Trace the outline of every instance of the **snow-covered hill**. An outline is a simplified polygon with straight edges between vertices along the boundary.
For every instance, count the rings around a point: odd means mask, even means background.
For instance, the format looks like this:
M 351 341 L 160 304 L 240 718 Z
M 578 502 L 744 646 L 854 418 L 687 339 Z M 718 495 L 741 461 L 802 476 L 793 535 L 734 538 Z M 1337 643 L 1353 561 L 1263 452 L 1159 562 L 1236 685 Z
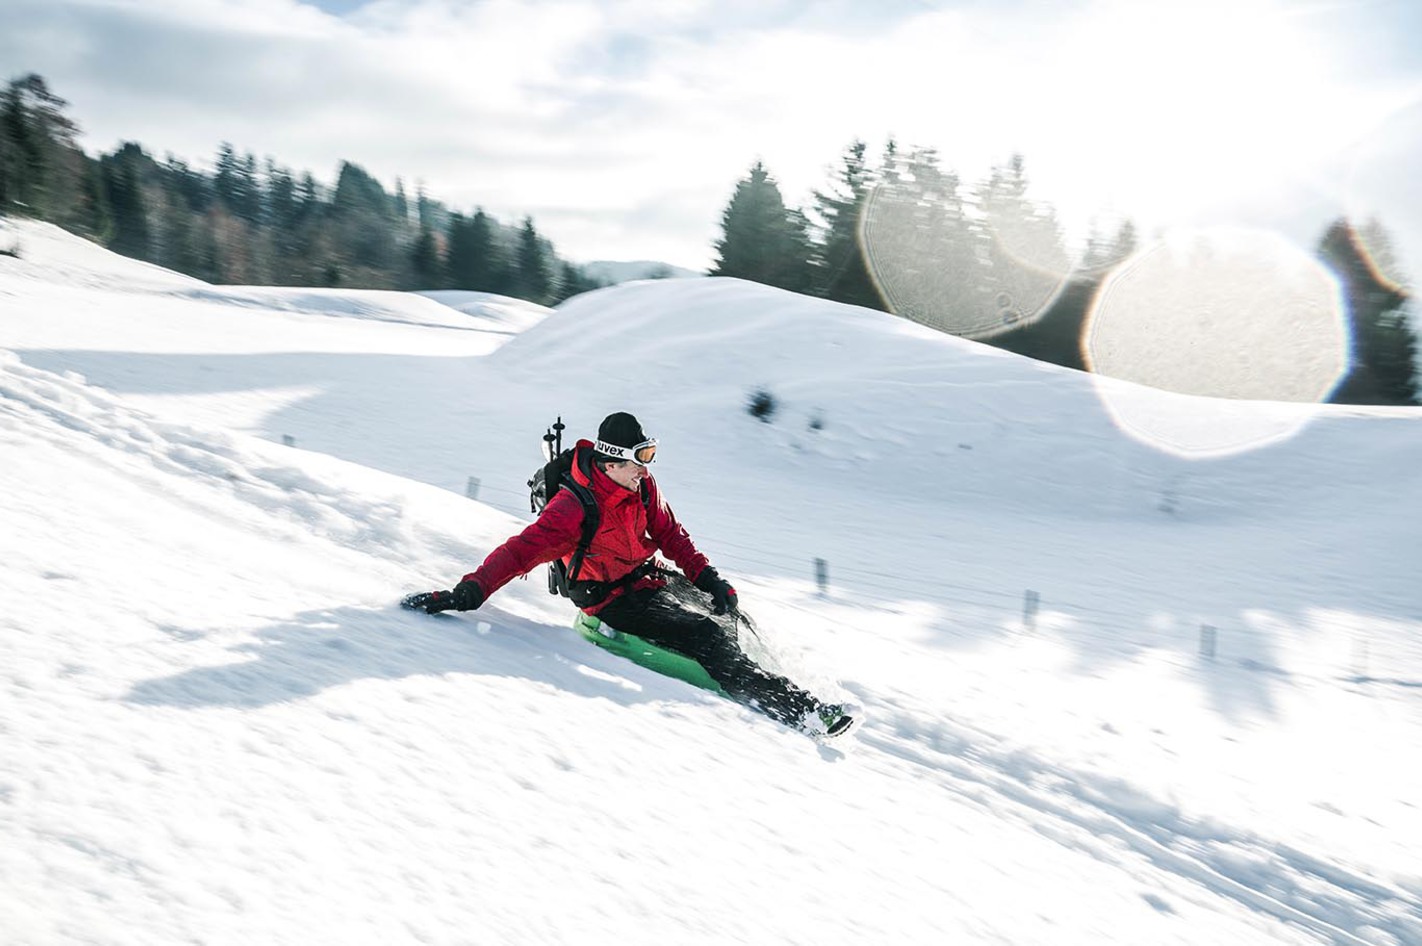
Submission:
M 587 275 L 598 282 L 610 285 L 639 280 L 696 277 L 704 274 L 696 271 L 662 262 L 645 260 L 627 261 L 615 261 L 599 260 L 583 264 L 582 268 Z
M 1422 411 L 1207 402 L 1049 368 L 878 314 L 721 279 L 640 283 L 587 294 L 548 314 L 507 301 L 416 296 L 209 286 L 107 254 L 51 228 L 15 223 L 24 253 L 0 268 L 0 942 L 999 943 L 1422 943 L 1421 780 L 1408 752 L 1422 737 L 1422 614 L 1415 529 L 1422 509 Z M 614 659 L 581 641 L 539 575 L 507 587 L 478 613 L 429 619 L 393 607 L 401 591 L 453 582 L 528 518 L 523 494 L 544 427 L 559 413 L 581 435 L 611 409 L 633 409 L 662 444 L 656 475 L 700 546 L 736 583 L 767 637 L 768 659 L 826 695 L 850 695 L 869 709 L 866 727 L 843 749 L 822 748 L 736 705 Z M 1117 425 L 1121 398 L 1161 421 L 1161 440 Z M 744 409 L 758 389 L 778 404 L 766 423 Z M 829 592 L 814 587 L 814 559 L 828 562 Z

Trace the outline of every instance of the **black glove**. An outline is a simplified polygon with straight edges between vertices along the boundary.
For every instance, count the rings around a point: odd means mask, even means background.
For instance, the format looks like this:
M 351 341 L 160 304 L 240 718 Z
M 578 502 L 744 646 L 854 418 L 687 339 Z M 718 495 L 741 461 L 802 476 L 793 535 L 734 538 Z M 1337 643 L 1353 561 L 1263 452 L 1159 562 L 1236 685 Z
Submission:
M 452 592 L 445 590 L 415 593 L 405 596 L 400 603 L 402 607 L 408 610 L 423 611 L 429 614 L 435 614 L 452 609 Z
M 738 609 L 737 593 L 731 585 L 720 577 L 715 568 L 707 566 L 700 573 L 694 583 L 696 587 L 711 596 L 714 602 L 713 613 L 719 615 L 729 612 L 736 613 Z
M 485 600 L 485 595 L 481 586 L 471 578 L 466 577 L 455 586 L 450 595 L 450 605 L 454 610 L 465 611 L 478 609 Z

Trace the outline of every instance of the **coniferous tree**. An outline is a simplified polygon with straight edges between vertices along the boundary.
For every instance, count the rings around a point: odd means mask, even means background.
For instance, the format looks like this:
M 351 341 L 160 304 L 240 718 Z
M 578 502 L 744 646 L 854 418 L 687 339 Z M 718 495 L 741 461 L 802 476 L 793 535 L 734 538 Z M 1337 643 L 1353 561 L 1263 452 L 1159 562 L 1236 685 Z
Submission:
M 194 170 L 185 162 L 170 155 L 164 165 L 163 174 L 166 189 L 172 191 L 187 210 L 197 214 L 206 213 L 214 199 L 213 184 L 206 176 Z
M 581 268 L 565 260 L 561 265 L 556 294 L 549 304 L 556 304 L 574 296 L 600 288 L 601 284 L 591 277 Z
M 449 288 L 472 290 L 474 281 L 472 276 L 475 264 L 475 256 L 472 240 L 467 221 L 463 214 L 456 212 L 451 215 L 448 222 L 446 236 L 447 250 L 445 260 L 446 283 Z
M 1119 225 L 1114 236 L 1108 240 L 1099 232 L 1094 221 L 1081 262 L 1081 269 L 1088 272 L 1101 272 L 1111 269 L 1134 253 L 1138 244 L 1135 225 L 1130 219 L 1125 219 Z
M 480 208 L 473 216 L 467 218 L 457 213 L 450 215 L 447 234 L 446 272 L 450 288 L 489 292 L 505 292 L 510 290 L 504 251 L 496 239 L 493 220 Z
M 412 288 L 430 288 L 438 285 L 440 280 L 440 264 L 436 239 L 432 230 L 422 227 L 411 249 L 411 269 L 413 280 Z
M 459 285 L 496 293 L 520 291 L 543 301 L 591 288 L 581 271 L 559 259 L 551 244 L 526 221 L 523 229 L 505 226 L 482 211 L 454 226 L 448 208 L 428 196 L 420 184 L 413 212 L 399 177 L 392 196 L 358 166 L 344 162 L 333 190 L 324 189 L 308 171 L 299 180 L 269 157 L 260 174 L 256 157 L 223 143 L 212 174 L 199 173 L 171 155 L 161 166 L 134 144 L 92 160 L 76 145 L 77 128 L 64 114 L 65 102 L 52 94 L 41 77 L 27 74 L 0 88 L 0 211 L 51 221 L 129 253 L 211 281 L 305 285 L 352 285 L 387 288 L 444 283 L 457 269 Z
M 323 199 L 322 190 L 312 174 L 308 171 L 303 173 L 298 190 L 298 208 L 301 221 L 305 222 L 316 213 Z
M 864 257 L 890 310 L 953 334 L 974 334 L 973 328 L 983 323 L 983 272 L 965 212 L 957 175 L 942 168 L 936 150 L 916 147 L 905 154 L 891 143 L 885 165 L 862 213 L 861 241 Z
M 299 283 L 300 277 L 298 262 L 301 256 L 301 240 L 299 230 L 300 207 L 297 182 L 290 170 L 267 158 L 261 188 L 262 219 L 261 236 L 268 280 L 278 285 L 289 285 Z
M 506 228 L 481 209 L 477 209 L 468 225 L 476 254 L 474 277 L 483 292 L 518 294 L 518 277 L 509 242 L 506 238 Z
M 112 238 L 113 224 L 103 180 L 102 168 L 99 163 L 84 158 L 84 167 L 74 219 L 73 231 L 105 245 Z
M 260 189 L 256 176 L 256 163 L 253 155 L 239 156 L 230 144 L 224 142 L 219 148 L 213 185 L 214 200 L 206 215 L 205 226 L 212 250 L 210 268 L 219 282 L 257 284 L 270 281 L 269 265 L 258 235 L 262 215 Z
M 877 177 L 877 183 L 884 184 L 894 184 L 900 180 L 900 172 L 903 162 L 897 140 L 891 137 L 887 140 Z
M 239 214 L 248 224 L 255 226 L 264 223 L 264 211 L 261 186 L 258 174 L 258 164 L 254 155 L 249 152 L 243 157 L 240 167 L 240 179 L 242 194 L 242 204 Z
M 518 297 L 541 304 L 548 301 L 552 291 L 552 276 L 549 270 L 547 253 L 542 238 L 537 232 L 531 217 L 525 217 L 518 238 L 515 275 L 515 293 Z
M 746 279 L 797 292 L 804 292 L 810 289 L 809 242 L 803 216 L 786 208 L 778 184 L 758 160 L 745 178 L 740 181 L 722 216 L 723 238 L 716 243 L 717 259 L 709 274 Z
M 470 276 L 473 287 L 481 291 L 500 293 L 511 293 L 516 291 L 509 255 L 498 234 L 498 223 L 480 207 L 469 221 L 469 237 L 473 261 Z
M 166 267 L 207 280 L 216 280 L 216 249 L 207 215 L 214 199 L 211 180 L 170 154 L 158 170 L 161 189 L 152 217 L 161 244 L 155 261 Z
M 265 223 L 282 234 L 290 234 L 294 232 L 298 217 L 297 183 L 289 170 L 276 164 L 273 160 L 269 159 L 266 166 L 264 195 L 264 203 L 266 210 Z
M 395 193 L 392 199 L 394 216 L 397 223 L 407 223 L 410 215 L 410 209 L 402 179 L 397 176 Z
M 27 123 L 13 80 L 0 95 L 0 212 L 9 213 L 24 205 L 19 192 L 24 185 L 25 161 L 23 148 L 27 129 Z
M 947 294 L 953 287 L 967 287 L 968 293 L 959 290 L 959 295 L 969 294 L 981 284 L 982 274 L 981 260 L 975 249 L 974 240 L 957 174 L 942 168 L 936 151 L 929 149 L 916 149 L 910 154 L 907 167 L 918 196 L 917 220 L 925 242 L 927 258 L 933 262 L 934 273 L 930 282 Z
M 1340 403 L 1418 404 L 1417 339 L 1409 319 L 1408 294 L 1401 286 L 1381 278 L 1357 229 L 1347 220 L 1337 220 L 1328 228 L 1319 245 L 1319 257 L 1339 276 L 1353 340 L 1353 359 L 1349 372 L 1331 399 Z M 1374 236 L 1373 241 L 1384 245 L 1387 240 Z M 1380 229 L 1375 223 L 1371 227 L 1376 234 Z
M 135 143 L 125 143 L 116 153 L 101 160 L 102 178 L 114 228 L 107 247 L 118 253 L 140 260 L 150 260 L 150 229 L 148 217 L 148 204 L 142 187 L 142 173 L 147 157 Z
M 418 227 L 438 232 L 446 227 L 448 214 L 443 212 L 441 207 L 427 195 L 423 183 L 419 183 L 417 187 L 416 208 L 416 218 L 415 222 Z
M 217 199 L 229 214 L 250 224 L 260 223 L 261 207 L 259 187 L 256 177 L 256 163 L 253 154 L 239 157 L 231 145 L 223 142 L 219 150 L 214 188 Z
M 815 193 L 815 207 L 820 233 L 814 256 L 816 294 L 837 301 L 879 309 L 885 307 L 861 251 L 860 232 L 862 214 L 873 183 L 873 175 L 865 160 L 866 144 L 857 139 L 846 148 L 834 185 L 830 190 Z
M 85 170 L 84 159 L 76 143 L 77 125 L 64 114 L 67 102 L 53 94 L 41 76 L 31 73 L 11 81 L 0 98 L 0 210 L 70 225 L 85 223 L 76 219 L 75 208 L 81 204 Z
M 297 185 L 295 216 L 292 227 L 296 255 L 291 267 L 293 284 L 310 285 L 323 285 L 325 271 L 333 265 L 332 239 L 328 229 L 328 210 L 325 190 L 309 171 L 304 171 Z
M 343 162 L 331 203 L 329 216 L 332 239 L 339 261 L 345 264 L 349 285 L 372 286 L 380 281 L 372 271 L 388 270 L 395 261 L 395 248 L 392 232 L 394 224 L 392 202 L 378 181 L 358 166 L 350 162 Z
M 1008 328 L 1033 319 L 1042 314 L 1063 285 L 1072 267 L 1064 246 L 1060 227 L 1050 206 L 1038 204 L 1027 196 L 1028 183 L 1022 156 L 1014 154 L 1006 166 L 995 168 L 979 192 L 978 205 L 982 218 L 980 251 L 988 265 L 986 279 L 1001 314 L 1001 323 Z

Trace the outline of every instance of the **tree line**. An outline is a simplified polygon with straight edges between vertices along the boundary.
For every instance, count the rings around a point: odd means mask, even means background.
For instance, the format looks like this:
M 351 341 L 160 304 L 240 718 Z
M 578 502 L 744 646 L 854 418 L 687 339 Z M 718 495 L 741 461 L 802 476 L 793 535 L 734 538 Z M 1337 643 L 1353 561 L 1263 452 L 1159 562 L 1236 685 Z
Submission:
M 577 266 L 559 257 L 553 244 L 538 232 L 531 217 L 509 226 L 479 209 L 468 215 L 454 210 L 417 189 L 412 197 L 399 179 L 392 193 L 357 164 L 342 161 L 334 186 L 322 185 L 309 171 L 298 173 L 268 157 L 263 161 L 223 143 L 210 173 L 171 155 L 160 161 L 132 141 L 92 158 L 77 145 L 78 125 L 65 114 L 67 106 L 36 73 L 11 80 L 0 95 L 0 212 L 53 222 L 126 256 L 154 263 L 213 283 L 394 289 L 463 289 L 499 293 L 549 305 L 599 285 Z
M 711 275 L 738 277 L 836 301 L 890 311 L 938 328 L 1051 363 L 1086 371 L 1083 341 L 1087 318 L 1099 290 L 1114 268 L 1137 249 L 1136 225 L 1126 218 L 1106 234 L 1093 227 L 1080 260 L 1072 260 L 1053 207 L 1030 198 L 1024 159 L 1016 154 L 971 187 L 943 165 L 933 148 L 902 148 L 891 140 L 877 162 L 870 162 L 864 142 L 856 139 L 843 151 L 829 187 L 814 192 L 809 208 L 788 207 L 773 174 L 758 160 L 736 186 L 724 210 Z M 1372 256 L 1389 242 L 1377 223 L 1366 224 L 1366 240 L 1354 223 L 1342 218 L 1329 226 L 1318 242 L 1315 255 L 1338 277 L 1352 338 L 1351 367 L 1330 396 L 1337 403 L 1418 404 L 1417 339 L 1408 315 L 1409 293 L 1380 275 Z
M 449 288 L 488 291 L 551 305 L 599 284 L 559 254 L 529 218 L 508 226 L 483 211 L 460 213 L 397 179 L 393 193 L 355 163 L 342 162 L 334 186 L 223 144 L 209 173 L 170 155 L 160 162 L 132 141 L 91 159 L 77 144 L 78 128 L 41 76 L 29 74 L 10 81 L 0 94 L 0 212 L 50 221 L 122 253 L 215 283 L 401 289 Z M 1126 219 L 1108 233 L 1092 232 L 1081 260 L 1072 261 L 1053 207 L 1029 197 L 1024 158 L 1017 154 L 974 184 L 965 184 L 930 148 L 887 145 L 876 162 L 859 139 L 845 148 L 827 183 L 804 209 L 787 205 L 774 175 L 759 161 L 736 186 L 723 213 L 711 275 L 736 277 L 840 302 L 885 310 L 1040 360 L 1085 370 L 1082 337 L 1088 311 L 1107 274 L 1138 247 L 1135 226 Z M 1381 276 L 1366 250 L 1387 243 L 1385 233 L 1360 234 L 1352 222 L 1339 219 L 1320 238 L 1317 255 L 1339 277 L 1351 325 L 1353 363 L 1332 400 L 1349 403 L 1417 404 L 1417 342 L 1408 315 L 1409 293 Z

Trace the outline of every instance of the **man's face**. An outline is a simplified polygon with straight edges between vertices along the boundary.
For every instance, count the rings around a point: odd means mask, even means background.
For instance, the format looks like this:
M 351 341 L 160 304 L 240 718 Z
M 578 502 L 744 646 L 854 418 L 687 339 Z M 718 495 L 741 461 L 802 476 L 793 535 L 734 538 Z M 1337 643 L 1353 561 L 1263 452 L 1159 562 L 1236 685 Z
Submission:
M 611 461 L 605 464 L 605 472 L 613 482 L 627 490 L 634 491 L 639 490 L 642 479 L 647 476 L 647 468 L 629 460 L 627 461 Z

